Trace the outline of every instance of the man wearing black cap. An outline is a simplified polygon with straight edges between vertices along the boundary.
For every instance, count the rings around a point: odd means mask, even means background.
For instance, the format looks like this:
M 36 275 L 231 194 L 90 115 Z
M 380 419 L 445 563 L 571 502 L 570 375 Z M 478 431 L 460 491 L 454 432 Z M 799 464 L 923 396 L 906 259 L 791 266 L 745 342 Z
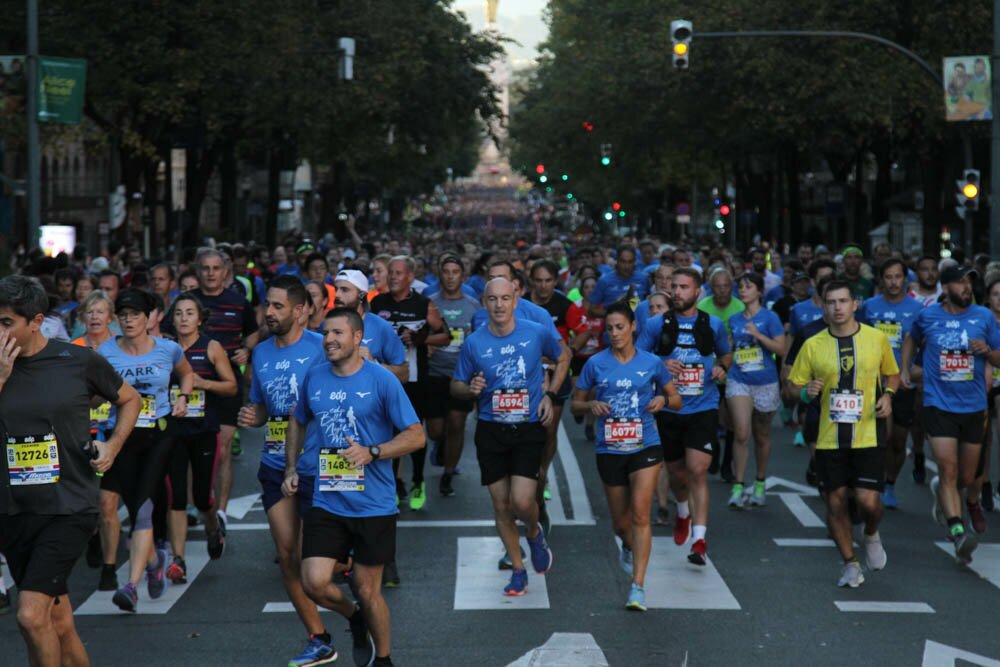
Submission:
M 972 304 L 972 279 L 976 271 L 955 266 L 945 269 L 940 275 L 945 301 L 926 308 L 918 314 L 903 345 L 901 377 L 904 386 L 911 387 L 910 364 L 912 360 L 923 368 L 923 394 L 922 423 L 938 466 L 938 475 L 931 483 L 934 500 L 933 514 L 936 520 L 947 523 L 950 539 L 954 542 L 956 562 L 967 565 L 977 544 L 976 538 L 966 531 L 962 513 L 961 488 L 966 487 L 966 504 L 972 526 L 976 532 L 985 532 L 986 524 L 979 502 L 979 491 L 975 485 L 987 418 L 985 370 L 987 362 L 994 366 L 1000 365 L 1000 328 L 989 309 Z M 915 359 L 916 349 L 921 349 L 921 356 Z

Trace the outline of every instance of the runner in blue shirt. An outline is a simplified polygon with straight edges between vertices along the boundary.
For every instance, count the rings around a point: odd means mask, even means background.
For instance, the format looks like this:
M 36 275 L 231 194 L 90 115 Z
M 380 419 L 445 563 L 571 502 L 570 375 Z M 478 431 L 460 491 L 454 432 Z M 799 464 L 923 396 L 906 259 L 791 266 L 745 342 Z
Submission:
M 666 410 L 657 415 L 657 423 L 664 446 L 664 458 L 671 476 L 671 485 L 678 502 L 678 516 L 675 522 L 674 539 L 678 545 L 686 544 L 693 518 L 693 544 L 687 560 L 702 567 L 708 562 L 706 541 L 709 493 L 707 476 L 713 449 L 717 444 L 719 392 L 715 382 L 724 381 L 732 357 L 725 324 L 718 318 L 697 309 L 702 280 L 700 272 L 690 268 L 679 268 L 674 271 L 672 282 L 673 312 L 650 318 L 639 338 L 637 348 L 657 354 L 663 359 L 683 399 L 683 406 L 678 410 Z M 692 508 L 688 508 L 689 491 Z
M 390 664 L 390 615 L 381 591 L 384 564 L 394 562 L 397 508 L 395 482 L 391 461 L 421 448 L 426 444 L 422 426 L 400 382 L 386 369 L 361 357 L 364 321 L 355 310 L 336 307 L 326 314 L 324 344 L 327 361 L 307 371 L 290 425 L 283 492 L 292 496 L 301 483 L 295 461 L 302 447 L 319 452 L 311 473 L 315 475 L 313 506 L 304 520 L 302 547 L 302 580 L 305 591 L 315 603 L 339 613 L 349 620 L 355 664 L 368 665 L 377 657 L 379 664 Z M 331 580 L 337 566 L 346 564 L 353 557 L 352 580 L 362 606 L 358 607 Z
M 153 548 L 153 498 L 159 498 L 174 440 L 167 428 L 166 416 L 183 417 L 187 414 L 187 400 L 193 389 L 194 374 L 179 345 L 175 342 L 150 336 L 148 330 L 149 314 L 158 306 L 158 299 L 150 293 L 134 288 L 127 288 L 120 293 L 114 305 L 124 335 L 107 341 L 98 350 L 112 365 L 124 381 L 132 385 L 140 395 L 142 404 L 136 426 L 110 470 L 102 478 L 102 522 L 117 523 L 117 500 L 106 495 L 122 496 L 128 510 L 131 524 L 130 563 L 130 580 L 115 593 L 112 601 L 124 611 L 136 612 L 138 602 L 137 588 L 145 568 L 150 599 L 160 597 L 165 587 L 166 550 Z M 180 392 L 172 408 L 169 399 L 171 372 L 179 379 Z M 117 544 L 103 544 L 106 559 L 117 552 Z M 107 429 L 113 428 L 117 418 L 117 408 L 112 406 Z
M 576 414 L 591 413 L 598 417 L 596 440 L 597 465 L 604 487 L 615 533 L 621 540 L 620 565 L 633 579 L 625 608 L 645 612 L 644 580 L 652 545 L 650 509 L 663 455 L 654 415 L 667 406 L 677 409 L 681 406 L 681 399 L 665 366 L 655 354 L 636 350 L 633 340 L 636 328 L 634 315 L 626 303 L 614 303 L 606 311 L 605 322 L 611 348 L 597 353 L 586 362 L 575 387 L 571 409 Z
M 335 277 L 336 296 L 334 302 L 336 307 L 344 307 L 355 311 L 363 317 L 365 330 L 362 341 L 361 354 L 363 359 L 380 364 L 388 370 L 402 382 L 407 382 L 408 376 L 406 350 L 400 338 L 389 322 L 373 313 L 365 311 L 364 305 L 369 287 L 369 280 L 360 270 L 341 270 Z
M 633 301 L 629 306 L 634 308 L 649 293 L 649 282 L 647 277 L 644 273 L 636 272 L 636 250 L 631 246 L 623 246 L 618 249 L 614 272 L 606 273 L 600 277 L 589 299 L 590 306 L 589 314 L 593 316 L 602 316 L 607 306 L 625 296 L 630 296 Z
M 994 366 L 1000 365 L 1000 329 L 992 313 L 984 307 L 972 304 L 971 270 L 950 266 L 941 273 L 941 283 L 946 301 L 926 308 L 916 317 L 910 333 L 903 344 L 901 374 L 904 386 L 912 387 L 909 367 L 916 349 L 921 349 L 920 365 L 923 370 L 922 422 L 939 469 L 930 486 L 935 495 L 934 515 L 943 517 L 949 528 L 949 536 L 954 541 L 956 562 L 967 565 L 977 544 L 975 536 L 967 532 L 962 518 L 961 487 L 967 490 L 966 503 L 972 513 L 979 511 L 979 490 L 975 484 L 987 417 L 985 368 L 987 361 Z
M 923 308 L 920 302 L 907 295 L 906 265 L 899 258 L 888 258 L 879 267 L 881 294 L 866 300 L 858 312 L 857 320 L 884 332 L 889 340 L 898 365 L 900 365 L 903 342 L 910 332 L 914 321 Z M 898 507 L 894 485 L 906 457 L 906 439 L 911 432 L 915 443 L 922 440 L 922 434 L 916 424 L 916 407 L 917 389 L 902 387 L 892 397 L 893 407 L 886 459 L 886 479 L 882 499 L 883 505 L 890 510 Z
M 527 588 L 527 576 L 519 546 L 519 532 L 515 522 L 515 512 L 525 525 L 533 568 L 540 574 L 550 570 L 552 555 L 538 520 L 539 507 L 536 498 L 542 453 L 545 443 L 545 427 L 552 418 L 553 390 L 543 392 L 542 358 L 557 360 L 551 381 L 551 387 L 561 387 L 569 368 L 569 352 L 559 339 L 552 338 L 536 323 L 515 318 L 515 308 L 518 300 L 514 283 L 504 278 L 496 278 L 488 282 L 483 296 L 490 318 L 488 325 L 474 332 L 463 344 L 450 387 L 452 396 L 460 400 L 478 400 L 479 412 L 475 437 L 482 484 L 488 487 L 493 503 L 496 527 L 513 565 L 511 580 L 504 590 L 506 595 L 523 596 Z
M 745 307 L 743 312 L 732 315 L 728 322 L 733 340 L 734 358 L 726 383 L 726 400 L 734 426 L 734 449 L 733 470 L 735 479 L 728 504 L 731 509 L 743 509 L 748 506 L 764 506 L 766 502 L 766 473 L 771 450 L 771 424 L 775 413 L 781 405 L 777 365 L 774 356 L 785 349 L 784 327 L 776 314 L 762 307 L 764 281 L 760 274 L 750 272 L 742 274 L 738 282 L 739 296 Z M 749 453 L 749 440 L 752 432 L 754 440 L 754 454 L 756 475 L 753 489 L 745 489 L 744 482 Z
M 310 471 L 315 468 L 316 455 L 303 455 L 297 463 L 301 480 L 294 498 L 285 496 L 281 490 L 287 460 L 285 454 L 290 416 L 303 395 L 302 388 L 307 370 L 325 361 L 321 335 L 303 329 L 303 319 L 308 310 L 309 296 L 303 283 L 290 273 L 274 278 L 267 293 L 265 318 L 272 336 L 256 346 L 252 360 L 253 371 L 248 404 L 240 409 L 237 422 L 241 428 L 264 427 L 264 446 L 257 476 L 262 488 L 261 498 L 277 553 L 286 592 L 309 635 L 307 646 L 290 664 L 315 664 L 317 660 L 335 655 L 333 644 L 325 630 L 315 606 L 305 593 L 300 580 L 300 522 L 312 505 L 313 484 Z

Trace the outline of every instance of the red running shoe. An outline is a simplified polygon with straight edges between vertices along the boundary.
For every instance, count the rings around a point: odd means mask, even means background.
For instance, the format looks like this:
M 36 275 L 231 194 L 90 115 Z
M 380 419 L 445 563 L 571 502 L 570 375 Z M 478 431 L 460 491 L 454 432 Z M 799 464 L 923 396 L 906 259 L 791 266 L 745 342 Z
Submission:
M 688 560 L 690 563 L 702 566 L 706 565 L 707 561 L 707 546 L 704 539 L 697 539 L 692 545 L 691 551 L 688 556 Z
M 675 520 L 674 531 L 674 540 L 676 545 L 682 545 L 687 542 L 690 532 L 691 516 L 689 515 L 688 517 L 682 518 L 678 516 Z

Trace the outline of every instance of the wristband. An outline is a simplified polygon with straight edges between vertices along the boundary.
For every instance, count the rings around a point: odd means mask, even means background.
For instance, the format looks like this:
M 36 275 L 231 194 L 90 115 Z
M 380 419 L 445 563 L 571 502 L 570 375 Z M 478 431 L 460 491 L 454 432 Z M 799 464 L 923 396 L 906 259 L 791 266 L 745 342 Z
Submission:
M 553 401 L 555 401 L 557 397 L 557 396 L 554 392 L 550 391 L 546 391 L 544 395 L 548 397 Z
M 803 387 L 800 392 L 800 401 L 804 403 L 809 403 L 813 399 L 808 395 L 807 388 Z
M 895 395 L 897 390 L 891 387 L 886 387 L 884 391 L 886 393 L 890 395 Z

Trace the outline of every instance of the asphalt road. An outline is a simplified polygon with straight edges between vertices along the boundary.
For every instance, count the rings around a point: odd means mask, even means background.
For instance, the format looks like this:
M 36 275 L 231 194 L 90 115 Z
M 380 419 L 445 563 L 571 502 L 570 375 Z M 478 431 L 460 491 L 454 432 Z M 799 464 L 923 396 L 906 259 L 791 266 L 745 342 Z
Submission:
M 826 537 L 821 503 L 803 483 L 807 452 L 791 446 L 791 431 L 777 427 L 767 507 L 744 512 L 726 511 L 728 485 L 713 479 L 708 541 L 711 566 L 702 570 L 686 563 L 686 550 L 672 546 L 671 526 L 654 527 L 654 554 L 647 583 L 648 613 L 625 612 L 629 579 L 621 570 L 591 449 L 580 427 L 567 416 L 556 472 L 558 492 L 550 541 L 555 557 L 553 570 L 543 577 L 529 572 L 529 593 L 515 601 L 500 595 L 505 576 L 495 569 L 500 552 L 486 492 L 480 486 L 470 435 L 453 499 L 437 495 L 438 468 L 428 468 L 429 504 L 419 513 L 403 511 L 398 536 L 398 560 L 403 586 L 385 593 L 392 613 L 393 659 L 397 665 L 726 665 L 924 665 L 980 664 L 1000 667 L 1000 633 L 996 632 L 994 610 L 1000 597 L 1000 545 L 985 536 L 971 568 L 960 568 L 940 545 L 946 533 L 930 520 L 930 492 L 913 484 L 908 463 L 898 488 L 902 509 L 886 513 L 882 530 L 889 565 L 856 590 L 838 589 L 839 556 Z M 140 600 L 140 615 L 112 611 L 104 594 L 94 594 L 98 575 L 80 560 L 69 583 L 79 631 L 95 665 L 283 665 L 304 646 L 306 635 L 294 614 L 281 610 L 285 599 L 263 510 L 255 499 L 260 437 L 253 432 L 244 434 L 245 453 L 235 460 L 236 482 L 225 558 L 206 564 L 187 585 L 171 587 L 161 601 Z M 26 664 L 26 656 L 13 615 L 0 617 L 0 665 Z M 323 615 L 339 647 L 347 649 L 337 664 L 350 664 L 346 621 L 331 612 Z M 204 550 L 200 528 L 195 528 L 188 561 L 192 571 Z

